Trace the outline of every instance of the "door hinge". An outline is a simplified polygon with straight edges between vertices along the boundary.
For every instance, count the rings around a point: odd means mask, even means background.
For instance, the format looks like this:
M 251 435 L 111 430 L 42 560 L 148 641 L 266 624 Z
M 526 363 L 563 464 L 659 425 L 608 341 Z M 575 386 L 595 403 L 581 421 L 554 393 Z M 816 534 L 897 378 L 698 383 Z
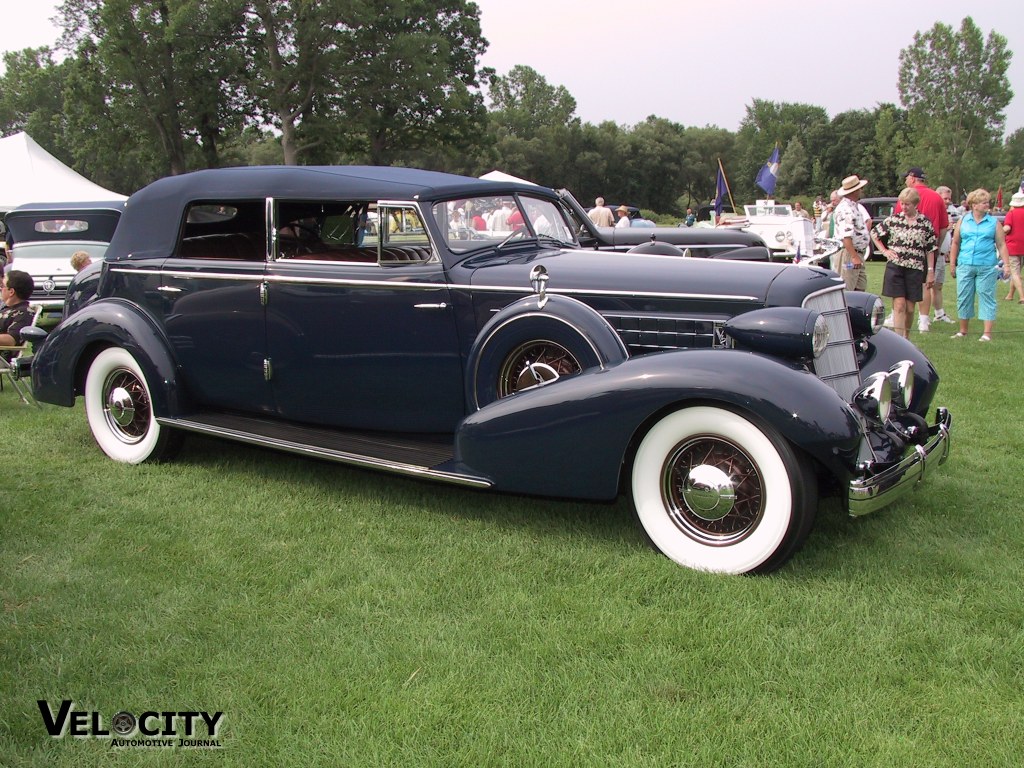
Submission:
M 271 381 L 273 373 L 272 364 L 270 358 L 265 358 L 263 362 L 263 372 L 265 381 Z

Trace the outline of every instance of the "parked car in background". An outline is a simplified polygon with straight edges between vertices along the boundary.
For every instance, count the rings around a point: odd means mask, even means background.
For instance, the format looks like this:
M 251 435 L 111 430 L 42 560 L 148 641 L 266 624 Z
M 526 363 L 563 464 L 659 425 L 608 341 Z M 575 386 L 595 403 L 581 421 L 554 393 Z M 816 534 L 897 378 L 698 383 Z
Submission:
M 600 250 L 628 251 L 635 248 L 650 251 L 655 243 L 662 247 L 654 248 L 668 255 L 673 250 L 662 246 L 668 245 L 677 247 L 676 255 L 681 255 L 685 252 L 695 257 L 757 261 L 768 261 L 770 255 L 763 240 L 757 235 L 734 230 L 722 231 L 700 227 L 695 228 L 650 226 L 621 228 L 611 227 L 597 227 L 589 218 L 586 211 L 568 190 L 563 189 L 559 191 L 575 226 L 579 242 L 582 247 Z
M 892 214 L 898 201 L 898 197 L 867 197 L 858 201 L 868 212 L 870 217 L 874 223 L 878 222 Z
M 822 494 L 837 494 L 853 516 L 873 512 L 913 490 L 949 453 L 950 415 L 933 405 L 939 378 L 927 357 L 910 342 L 882 328 L 882 303 L 869 293 L 847 293 L 837 275 L 821 268 L 580 248 L 578 211 L 549 188 L 392 167 L 251 167 L 200 171 L 159 180 L 131 197 L 101 265 L 94 298 L 75 309 L 42 344 L 31 367 L 35 394 L 40 401 L 69 407 L 81 395 L 87 422 L 100 448 L 115 461 L 136 463 L 170 456 L 186 432 L 203 434 L 425 479 L 514 493 L 608 501 L 627 493 L 644 534 L 653 547 L 687 568 L 739 573 L 773 571 L 795 553 L 811 530 Z M 452 210 L 502 211 L 499 225 L 483 232 L 451 227 Z M 364 231 L 370 215 L 407 225 Z
M 53 325 L 60 320 L 68 288 L 75 271 L 71 264 L 71 255 L 77 251 L 86 251 L 93 262 L 102 260 L 124 209 L 124 201 L 96 201 L 98 202 L 35 203 L 21 206 L 5 214 L 5 224 L 14 240 L 10 259 L 17 269 L 30 273 L 36 286 L 30 301 L 43 307 L 42 325 Z

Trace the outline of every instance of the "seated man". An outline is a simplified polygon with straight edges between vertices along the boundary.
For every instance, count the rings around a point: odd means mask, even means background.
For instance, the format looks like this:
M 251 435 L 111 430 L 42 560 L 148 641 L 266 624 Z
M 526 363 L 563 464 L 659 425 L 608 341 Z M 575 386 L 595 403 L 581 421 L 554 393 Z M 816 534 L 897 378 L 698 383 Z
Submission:
M 12 347 L 22 345 L 21 330 L 33 324 L 34 314 L 28 302 L 34 289 L 33 279 L 28 273 L 17 270 L 10 270 L 3 278 L 0 288 L 0 347 Z

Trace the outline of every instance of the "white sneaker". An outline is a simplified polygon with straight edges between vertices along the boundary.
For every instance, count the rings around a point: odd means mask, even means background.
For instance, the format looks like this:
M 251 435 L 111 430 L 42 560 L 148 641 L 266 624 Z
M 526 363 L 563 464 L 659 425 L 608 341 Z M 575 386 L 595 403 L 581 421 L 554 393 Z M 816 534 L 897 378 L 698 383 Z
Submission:
M 929 332 L 930 328 L 930 321 L 927 315 L 919 315 L 918 328 L 919 333 L 925 333 Z
M 954 320 L 944 311 L 940 311 L 942 312 L 936 314 L 934 320 L 935 322 L 954 323 Z
M 895 327 L 894 326 L 893 316 L 891 312 L 885 317 L 884 322 L 884 327 L 891 328 Z

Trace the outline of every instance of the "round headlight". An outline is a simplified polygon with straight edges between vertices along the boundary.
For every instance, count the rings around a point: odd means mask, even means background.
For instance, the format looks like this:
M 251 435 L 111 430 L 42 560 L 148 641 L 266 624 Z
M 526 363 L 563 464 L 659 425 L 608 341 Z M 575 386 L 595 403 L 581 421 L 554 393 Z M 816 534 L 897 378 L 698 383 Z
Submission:
M 813 329 L 812 348 L 812 352 L 815 359 L 819 358 L 826 348 L 829 340 L 830 334 L 828 326 L 824 316 L 819 314 L 815 320 Z
M 893 402 L 901 409 L 909 411 L 912 400 L 914 387 L 913 365 L 912 361 L 905 360 L 896 364 L 889 369 L 888 376 L 891 386 Z
M 854 403 L 865 416 L 880 423 L 884 423 L 888 419 L 891 407 L 892 395 L 891 385 L 888 374 L 884 372 L 873 373 L 854 395 Z

